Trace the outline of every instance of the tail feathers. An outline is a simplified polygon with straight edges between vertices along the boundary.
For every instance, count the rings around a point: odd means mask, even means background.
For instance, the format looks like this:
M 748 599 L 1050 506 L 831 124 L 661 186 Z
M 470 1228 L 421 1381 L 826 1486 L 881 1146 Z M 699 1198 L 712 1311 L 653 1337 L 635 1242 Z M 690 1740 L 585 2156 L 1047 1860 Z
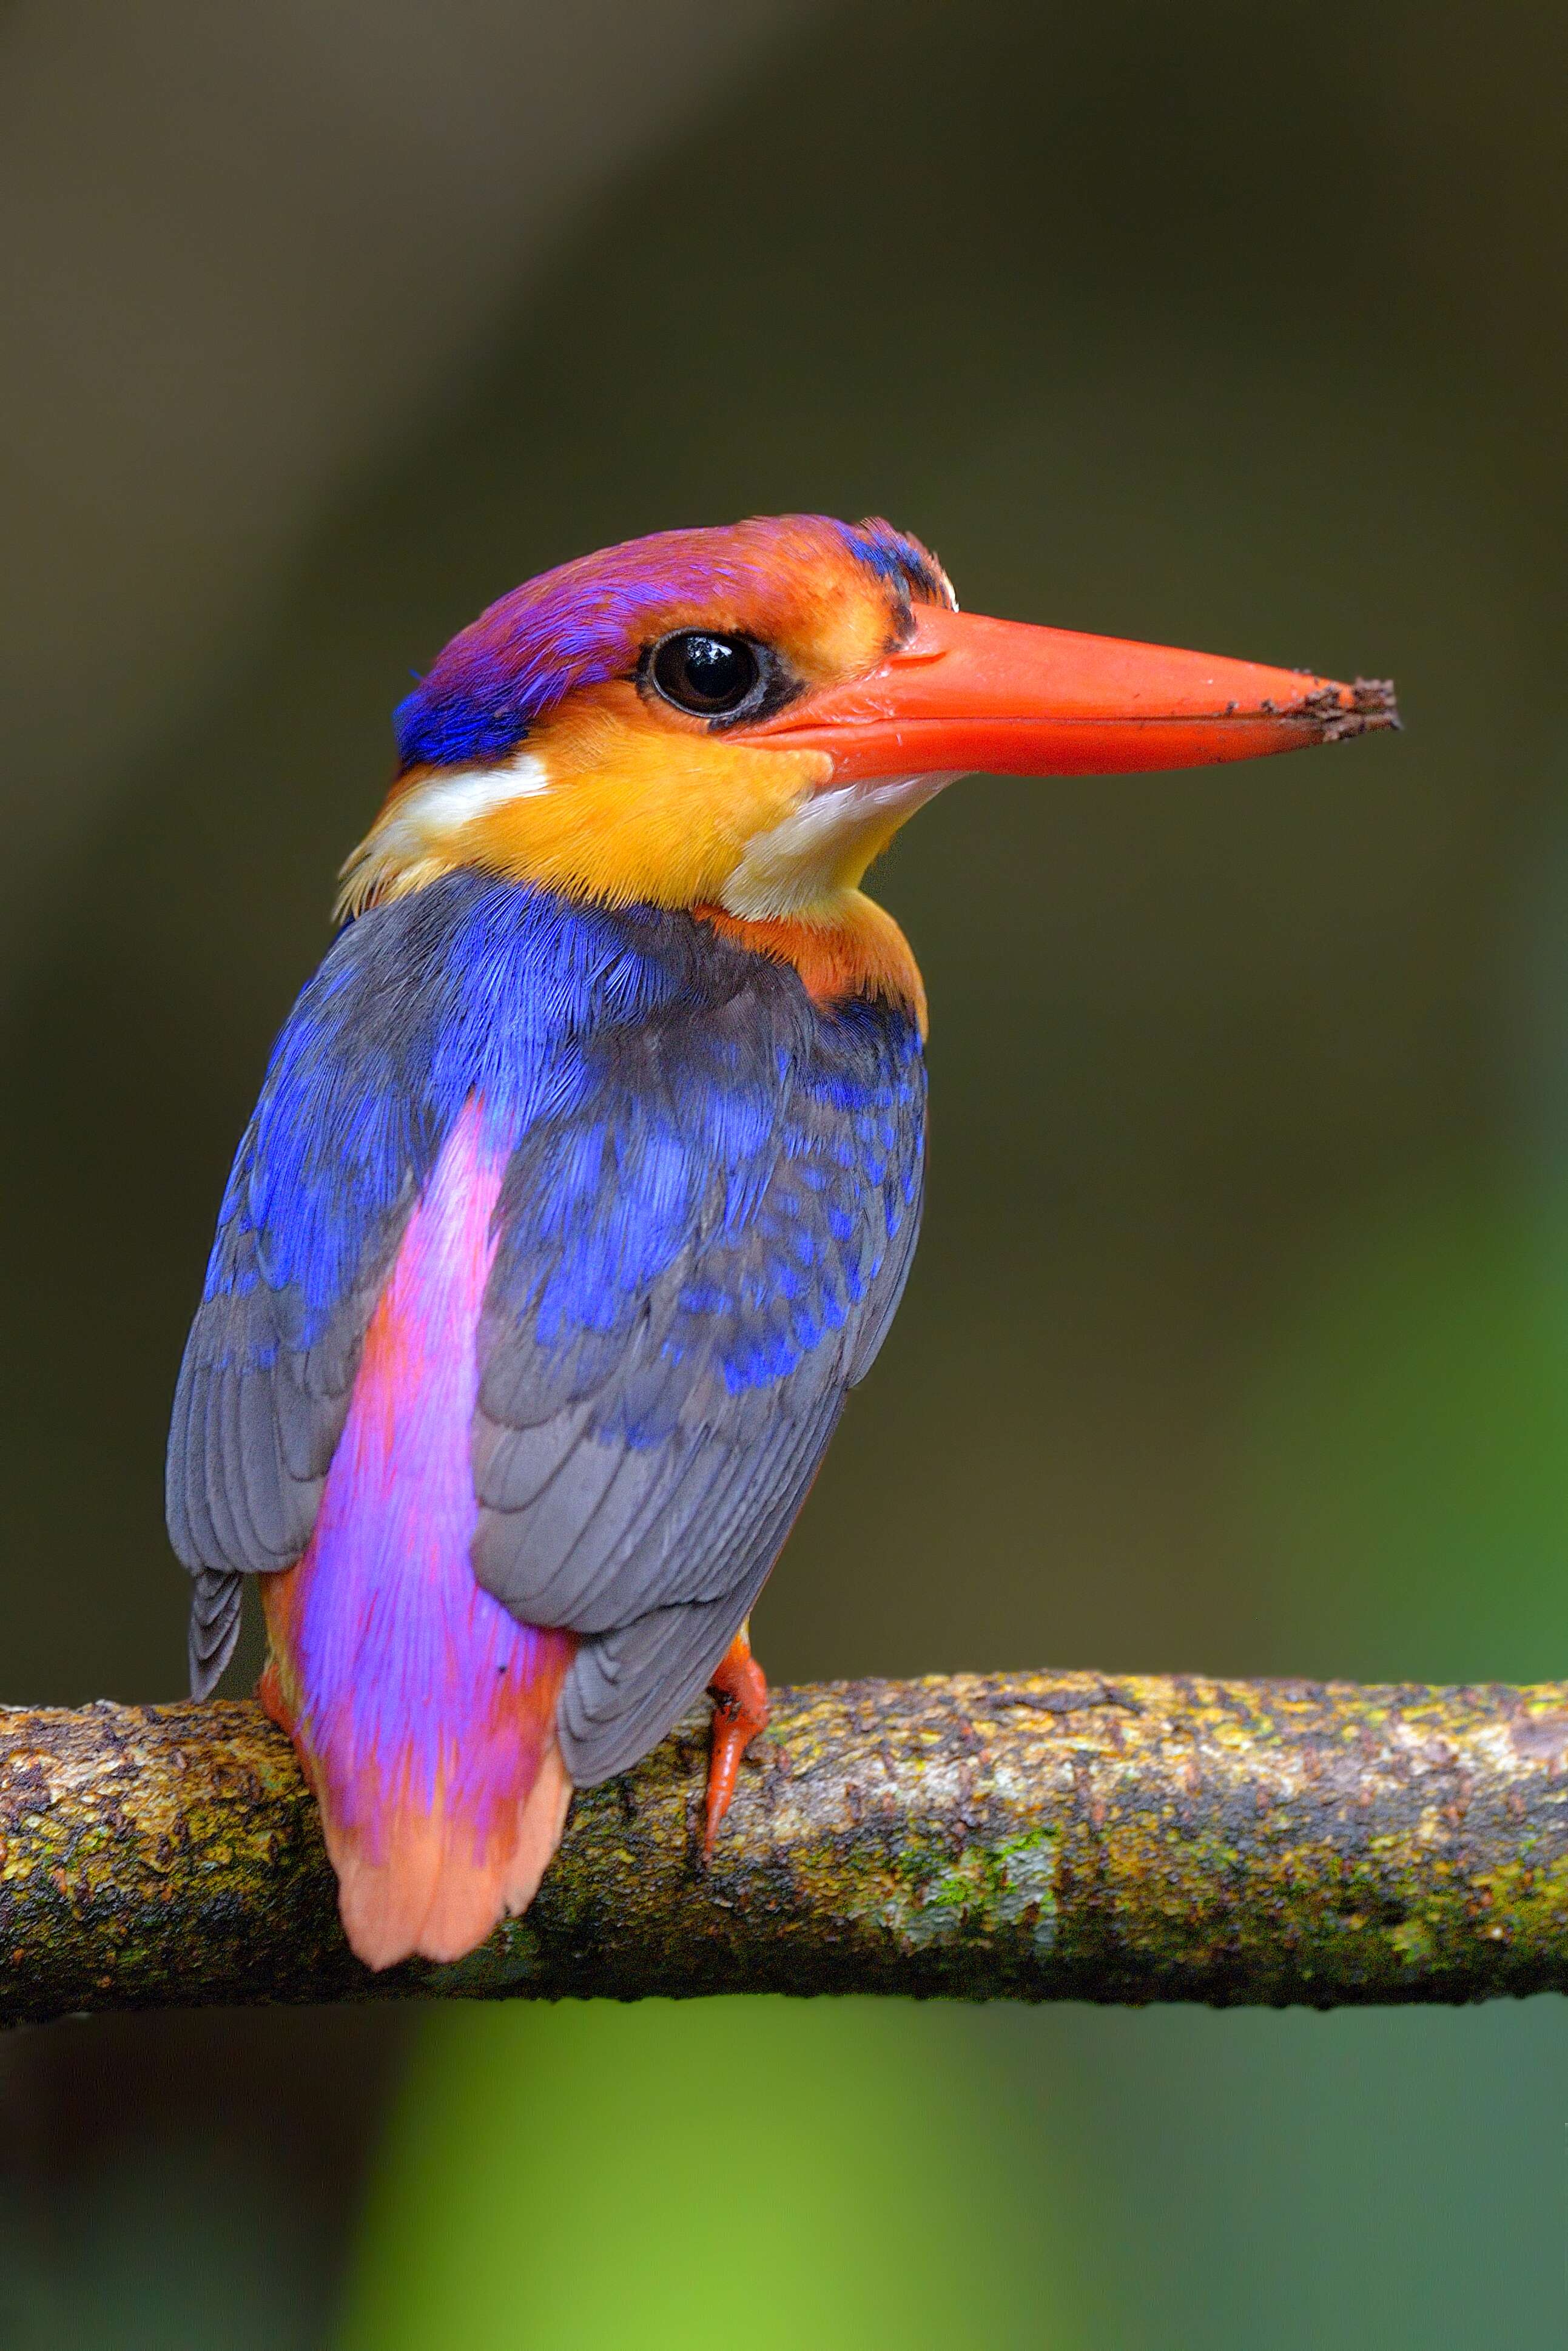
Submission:
M 287 1656 L 280 1658 L 274 1623 L 275 1646 L 258 1687 L 263 1705 L 292 1740 L 319 1805 L 327 1849 L 339 1880 L 340 1917 L 350 1945 L 364 1964 L 378 1970 L 415 1957 L 448 1963 L 476 1949 L 505 1917 L 527 1910 L 559 1845 L 574 1788 L 553 1733 L 555 1700 L 576 1643 L 569 1634 L 537 1634 L 536 1673 L 508 1714 L 465 1723 L 472 1744 L 447 1737 L 433 1775 L 412 1768 L 413 1742 L 395 1741 L 391 1758 L 349 1745 L 302 1722 Z
M 485 1854 L 476 1856 L 473 1823 L 436 1803 L 425 1813 L 401 1809 L 380 1822 L 379 1855 L 365 1839 L 334 1823 L 330 1808 L 323 1807 L 328 1848 L 340 1879 L 340 1913 L 350 1944 L 365 1965 L 380 1970 L 413 1957 L 452 1962 L 477 1948 L 504 1917 L 526 1911 L 559 1843 L 573 1788 L 554 1742 L 541 1758 L 538 1776 L 517 1803 L 511 1822 L 492 1831 Z

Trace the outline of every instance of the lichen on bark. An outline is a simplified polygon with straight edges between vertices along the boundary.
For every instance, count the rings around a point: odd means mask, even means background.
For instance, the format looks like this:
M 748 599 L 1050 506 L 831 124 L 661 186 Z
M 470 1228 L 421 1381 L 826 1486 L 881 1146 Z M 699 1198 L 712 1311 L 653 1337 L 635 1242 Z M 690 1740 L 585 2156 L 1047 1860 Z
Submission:
M 678 1995 L 741 1990 L 1264 2003 L 1458 2001 L 1568 1987 L 1568 1685 L 1454 1689 L 1041 1673 L 830 1686 L 776 1692 L 773 1726 L 753 1750 L 710 1868 L 699 1851 L 706 1723 L 695 1714 L 633 1773 L 581 1796 L 536 1906 L 464 1962 L 369 1973 L 343 1944 L 316 1814 L 286 1740 L 250 1702 L 0 1712 L 0 2021 L 34 2020 L 99 2008 L 428 1996 Z

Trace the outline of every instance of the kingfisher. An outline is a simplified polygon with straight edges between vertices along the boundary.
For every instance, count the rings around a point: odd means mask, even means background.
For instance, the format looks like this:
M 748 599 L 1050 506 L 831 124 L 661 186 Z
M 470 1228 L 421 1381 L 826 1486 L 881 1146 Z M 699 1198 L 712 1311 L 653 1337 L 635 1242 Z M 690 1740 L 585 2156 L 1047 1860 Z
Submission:
M 400 762 L 382 811 L 343 869 L 337 936 L 284 1024 L 233 1167 L 176 1393 L 166 1475 L 169 1531 L 192 1582 L 191 1687 L 205 1698 L 234 1653 L 246 1578 L 258 1579 L 269 1647 L 259 1695 L 293 1742 L 319 1804 L 348 1941 L 367 1966 L 459 1959 L 533 1899 L 577 1791 L 624 1772 L 708 1689 L 715 1699 L 704 1831 L 709 1854 L 768 1699 L 748 1621 L 852 1390 L 876 1357 L 905 1283 L 922 1213 L 925 991 L 900 928 L 860 887 L 868 866 L 910 815 L 963 773 L 1079 774 L 1187 768 L 1338 739 L 1398 723 L 1390 687 L 963 613 L 936 559 L 888 523 L 792 516 L 659 533 L 566 563 L 505 595 L 448 644 L 395 713 Z

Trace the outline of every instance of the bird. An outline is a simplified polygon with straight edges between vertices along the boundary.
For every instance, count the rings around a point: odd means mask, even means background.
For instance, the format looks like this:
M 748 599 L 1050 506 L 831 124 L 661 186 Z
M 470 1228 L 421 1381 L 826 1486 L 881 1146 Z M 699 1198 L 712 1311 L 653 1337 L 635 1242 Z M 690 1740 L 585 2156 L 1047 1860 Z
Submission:
M 962 774 L 1106 774 L 1238 760 L 1398 724 L 1392 688 L 963 612 L 936 558 L 888 523 L 796 515 L 663 531 L 569 561 L 504 595 L 447 644 L 395 712 L 399 762 L 383 807 L 342 870 L 337 933 L 281 1029 L 230 1176 L 175 1394 L 167 1463 L 167 1526 L 191 1583 L 192 1692 L 207 1697 L 234 1654 L 246 1579 L 258 1582 L 269 1646 L 258 1695 L 294 1744 L 319 1806 L 347 1940 L 368 1968 L 460 1959 L 533 1900 L 577 1792 L 626 1772 L 707 1689 L 715 1699 L 702 1843 L 709 1856 L 769 1699 L 748 1624 L 846 1404 L 876 1356 L 904 1290 L 921 1219 L 925 1123 L 925 990 L 904 934 L 860 883 L 905 820 Z

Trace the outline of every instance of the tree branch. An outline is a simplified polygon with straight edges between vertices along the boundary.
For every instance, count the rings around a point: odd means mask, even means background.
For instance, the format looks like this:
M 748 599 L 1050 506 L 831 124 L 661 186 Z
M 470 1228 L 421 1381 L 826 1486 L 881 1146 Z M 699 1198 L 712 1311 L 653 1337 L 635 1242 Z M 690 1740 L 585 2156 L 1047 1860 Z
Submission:
M 1460 2000 L 1568 1988 L 1568 1685 L 1449 1689 L 1043 1674 L 818 1687 L 776 1692 L 773 1729 L 753 1751 L 710 1872 L 698 1860 L 706 1718 L 696 1714 L 631 1776 L 578 1798 L 564 1845 L 532 1912 L 457 1966 L 412 1965 L 372 1977 L 345 1949 L 315 1812 L 287 1744 L 251 1702 L 0 1712 L 0 2021 L 38 2020 L 85 2010 L 423 1995 L 680 1995 L 739 1990 L 1315 2004 Z

